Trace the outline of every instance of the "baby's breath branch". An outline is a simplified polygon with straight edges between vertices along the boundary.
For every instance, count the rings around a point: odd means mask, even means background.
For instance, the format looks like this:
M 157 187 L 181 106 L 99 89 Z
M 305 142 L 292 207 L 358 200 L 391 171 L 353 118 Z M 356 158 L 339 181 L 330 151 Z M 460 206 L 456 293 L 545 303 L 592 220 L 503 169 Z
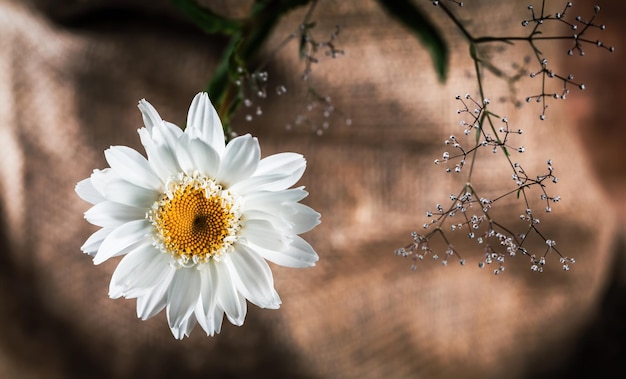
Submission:
M 532 271 L 542 272 L 546 257 L 552 250 L 561 258 L 565 270 L 569 269 L 569 264 L 573 263 L 556 249 L 554 240 L 547 238 L 538 229 L 539 221 L 532 209 L 531 193 L 539 192 L 539 199 L 545 202 L 545 213 L 551 212 L 551 204 L 559 201 L 561 197 L 548 195 L 547 183 L 558 183 L 551 160 L 547 161 L 547 172 L 533 177 L 518 163 L 513 161 L 513 153 L 525 153 L 524 146 L 514 147 L 511 142 L 514 136 L 522 134 L 522 129 L 512 129 L 508 120 L 486 109 L 490 102 L 485 99 L 482 103 L 474 99 L 469 94 L 462 97 L 455 97 L 463 106 L 457 110 L 457 114 L 470 116 L 469 121 L 463 120 L 460 124 L 464 129 L 464 135 L 473 140 L 473 144 L 466 148 L 460 139 L 453 135 L 444 141 L 445 145 L 453 148 L 455 152 L 445 151 L 440 159 L 435 159 L 435 164 L 444 164 L 446 173 L 462 173 L 468 158 L 473 164 L 478 153 L 486 149 L 492 153 L 502 152 L 511 170 L 515 186 L 499 196 L 488 198 L 479 194 L 483 189 L 479 190 L 471 180 L 472 167 L 465 183 L 457 194 L 449 194 L 450 204 L 446 207 L 438 203 L 433 211 L 427 211 L 426 216 L 432 220 L 422 226 L 429 231 L 424 234 L 413 232 L 413 243 L 395 251 L 398 256 L 411 257 L 413 261 L 412 268 L 416 270 L 418 261 L 430 254 L 436 260 L 438 256 L 430 241 L 440 237 L 447 247 L 447 252 L 454 251 L 451 255 L 456 255 L 463 264 L 465 262 L 452 247 L 450 240 L 446 233 L 467 230 L 466 234 L 468 238 L 483 246 L 484 259 L 479 264 L 479 268 L 492 263 L 498 263 L 493 274 L 501 274 L 504 270 L 504 261 L 506 256 L 514 256 L 519 253 L 530 257 Z M 528 226 L 523 232 L 514 232 L 515 228 L 494 217 L 492 211 L 493 207 L 504 199 L 513 196 L 522 200 L 525 211 L 518 218 Z M 540 260 L 527 248 L 529 235 L 535 235 L 544 241 L 547 247 Z M 496 117 L 503 123 L 498 129 L 495 124 Z M 472 138 L 472 129 L 476 131 Z
M 548 63 L 536 43 L 542 41 L 572 40 L 573 46 L 568 51 L 568 55 L 573 55 L 574 51 L 578 51 L 580 55 L 584 55 L 583 44 L 593 45 L 611 52 L 615 51 L 613 47 L 606 46 L 602 41 L 587 37 L 591 29 L 605 30 L 605 26 L 594 22 L 600 10 L 599 6 L 594 7 L 594 12 L 590 19 L 586 20 L 581 16 L 576 16 L 572 21 L 568 20 L 569 10 L 572 6 L 572 2 L 567 2 L 561 11 L 552 15 L 546 13 L 546 1 L 542 0 L 539 14 L 536 13 L 533 4 L 528 6 L 532 18 L 522 21 L 523 26 L 532 25 L 530 33 L 524 36 L 474 36 L 447 5 L 449 1 L 463 7 L 463 3 L 448 0 L 432 2 L 440 8 L 456 26 L 468 42 L 470 49 L 470 55 L 474 61 L 474 66 L 477 78 L 478 89 L 482 100 L 486 99 L 483 84 L 483 68 L 498 77 L 505 79 L 513 92 L 511 85 L 522 77 L 518 74 L 507 74 L 495 66 L 489 58 L 481 56 L 479 46 L 492 43 L 503 43 L 512 45 L 516 42 L 524 42 L 528 44 L 541 68 L 530 74 L 531 79 L 541 75 L 541 93 L 537 95 L 527 96 L 526 101 L 535 100 L 543 106 L 540 117 L 543 121 L 546 117 L 547 99 L 565 99 L 569 91 L 568 84 L 574 85 L 583 91 L 585 84 L 573 82 L 573 75 L 559 75 L 547 66 Z M 553 35 L 546 35 L 540 28 L 548 22 L 564 24 L 573 34 Z M 563 84 L 561 92 L 552 92 L 547 89 L 547 79 L 559 79 Z
M 426 256 L 431 255 L 432 259 L 436 261 L 439 259 L 439 255 L 430 247 L 429 242 L 430 237 L 425 237 L 415 232 L 411 234 L 413 242 L 402 248 L 396 250 L 396 255 L 408 258 L 410 257 L 413 263 L 411 267 L 412 270 L 416 270 L 418 261 L 423 260 Z M 465 265 L 465 261 L 454 247 L 447 239 L 444 232 L 440 228 L 436 228 L 431 232 L 430 236 L 436 234 L 442 237 L 442 239 L 446 242 L 447 246 L 443 258 L 441 262 L 443 266 L 447 266 L 449 257 L 455 255 L 461 265 Z
M 546 13 L 546 0 L 542 0 L 540 10 L 536 11 L 532 5 L 528 6 L 532 18 L 522 21 L 522 26 L 531 26 L 530 34 L 520 36 L 474 36 L 448 6 L 449 2 L 463 7 L 461 2 L 449 0 L 445 1 L 434 1 L 452 21 L 467 40 L 477 80 L 479 99 L 475 100 L 469 94 L 455 99 L 463 105 L 456 113 L 470 117 L 461 121 L 464 135 L 472 139 L 469 145 L 453 134 L 444 143 L 449 147 L 435 163 L 444 165 L 446 173 L 467 173 L 465 183 L 457 194 L 449 195 L 450 204 L 446 207 L 438 203 L 433 211 L 427 211 L 426 216 L 431 220 L 424 224 L 425 234 L 411 233 L 413 242 L 397 250 L 396 255 L 412 258 L 412 270 L 417 269 L 417 263 L 429 255 L 438 260 L 435 241 L 441 239 L 446 246 L 446 256 L 456 254 L 462 264 L 466 263 L 452 247 L 448 233 L 464 232 L 467 237 L 483 247 L 484 259 L 479 262 L 479 267 L 495 263 L 494 275 L 503 272 L 505 257 L 520 254 L 529 257 L 532 271 L 543 272 L 547 257 L 551 252 L 557 255 L 564 271 L 569 269 L 574 260 L 563 255 L 556 247 L 556 242 L 544 234 L 539 228 L 540 220 L 533 209 L 537 199 L 543 204 L 545 213 L 551 213 L 553 204 L 560 201 L 560 196 L 551 196 L 548 191 L 548 185 L 558 183 L 551 160 L 547 160 L 547 172 L 533 176 L 514 160 L 514 155 L 526 152 L 524 146 L 515 146 L 511 143 L 515 136 L 522 134 L 522 129 L 512 129 L 506 117 L 501 117 L 491 111 L 484 82 L 485 74 L 489 73 L 506 80 L 512 94 L 516 92 L 514 84 L 524 76 L 529 75 L 531 79 L 541 77 L 541 93 L 526 97 L 527 102 L 534 101 L 541 104 L 540 120 L 545 120 L 549 100 L 565 99 L 573 85 L 584 91 L 586 85 L 574 81 L 573 74 L 565 75 L 554 72 L 537 44 L 541 41 L 571 40 L 573 44 L 567 55 L 577 51 L 584 56 L 583 45 L 593 45 L 613 52 L 613 48 L 589 37 L 591 29 L 604 30 L 605 26 L 594 23 L 600 7 L 595 7 L 593 16 L 587 21 L 580 16 L 573 18 L 569 17 L 571 2 L 566 3 L 563 9 L 553 15 Z M 515 185 L 501 194 L 490 198 L 478 194 L 491 190 L 477 187 L 472 181 L 478 155 L 485 149 L 493 154 L 500 153 L 505 157 Z M 534 58 L 527 57 L 523 66 L 514 65 L 514 73 L 510 74 L 496 66 L 494 58 L 482 54 L 481 47 L 492 43 L 513 45 L 518 41 L 528 45 L 540 69 L 528 70 L 526 66 Z M 517 219 L 503 219 L 492 209 L 506 200 L 516 201 L 524 209 Z M 563 24 L 574 32 L 570 35 L 547 35 L 541 28 L 547 23 Z M 560 83 L 561 91 L 550 91 L 550 83 Z M 542 240 L 546 249 L 530 244 Z M 498 119 L 503 125 L 497 127 Z
M 320 63 L 320 54 L 334 59 L 345 54 L 344 50 L 337 47 L 336 41 L 341 31 L 341 25 L 336 25 L 334 30 L 326 40 L 319 40 L 313 35 L 313 31 L 316 26 L 316 22 L 311 22 L 305 17 L 305 21 L 300 24 L 298 30 L 292 33 L 289 38 L 299 38 L 299 57 L 304 64 L 304 68 L 301 75 L 301 80 L 306 84 L 304 111 L 298 113 L 294 121 L 295 126 L 307 125 L 318 135 L 322 135 L 330 126 L 330 120 L 332 115 L 338 116 L 344 119 L 345 125 L 351 125 L 351 119 L 345 118 L 341 111 L 335 108 L 330 96 L 319 93 L 313 82 L 313 66 Z M 320 110 L 322 121 L 318 122 L 313 119 L 319 117 L 311 117 L 313 110 Z M 285 128 L 289 130 L 294 126 L 289 122 Z
M 454 159 L 461 156 L 463 157 L 455 169 L 456 173 L 460 171 L 466 163 L 468 155 L 471 153 L 470 162 L 470 169 L 468 175 L 468 181 L 471 181 L 475 160 L 476 152 L 480 147 L 491 146 L 493 154 L 497 152 L 499 147 L 503 152 L 512 169 L 514 167 L 510 157 L 509 149 L 517 150 L 519 152 L 524 152 L 524 147 L 522 146 L 515 148 L 507 144 L 508 139 L 510 134 L 522 134 L 523 130 L 509 130 L 508 121 L 506 117 L 502 118 L 485 108 L 490 104 L 489 99 L 484 99 L 482 106 L 467 93 L 464 99 L 459 96 L 455 98 L 463 104 L 463 108 L 456 111 L 460 114 L 465 113 L 472 114 L 473 119 L 470 124 L 465 121 L 461 121 L 461 125 L 465 127 L 464 134 L 469 135 L 472 129 L 476 129 L 475 140 L 476 145 L 468 150 L 463 149 L 459 143 L 455 141 L 456 137 L 452 136 L 446 142 L 447 145 L 452 144 L 454 148 L 458 149 L 462 152 L 455 156 L 450 156 L 449 153 L 444 153 L 444 160 Z M 494 117 L 500 119 L 505 126 L 497 129 L 493 121 Z M 486 122 L 493 134 L 487 133 L 484 128 Z M 470 101 L 473 109 L 470 111 L 467 101 Z M 438 163 L 437 159 L 434 163 Z M 504 135 L 502 138 L 500 134 Z
M 227 136 L 232 134 L 230 119 L 242 101 L 241 93 L 237 82 L 240 78 L 242 66 L 245 73 L 248 69 L 245 65 L 252 62 L 282 15 L 297 7 L 308 4 L 310 0 L 296 0 L 286 1 L 272 0 L 274 1 L 258 2 L 253 6 L 250 16 L 244 24 L 240 34 L 233 37 L 231 44 L 235 45 L 230 55 L 224 59 L 228 66 L 227 70 L 228 78 L 225 88 L 213 86 L 219 79 L 215 79 L 209 86 L 209 91 L 217 92 L 217 110 L 223 115 L 222 119 L 225 127 L 225 132 Z
M 340 111 L 335 108 L 329 96 L 319 94 L 311 82 L 312 66 L 320 62 L 319 55 L 322 54 L 335 58 L 344 54 L 344 50 L 337 47 L 336 41 L 341 29 L 338 24 L 327 40 L 318 40 L 312 35 L 317 23 L 311 19 L 319 1 L 311 0 L 305 15 L 295 31 L 291 33 L 285 38 L 273 49 L 252 69 L 251 64 L 247 63 L 237 54 L 230 54 L 234 59 L 233 63 L 229 61 L 231 73 L 229 77 L 229 84 L 226 92 L 227 96 L 221 104 L 230 104 L 227 112 L 230 117 L 242 104 L 245 111 L 244 118 L 248 122 L 263 114 L 262 109 L 257 100 L 265 99 L 270 93 L 267 88 L 268 80 L 267 66 L 286 46 L 295 41 L 299 41 L 298 53 L 305 66 L 301 78 L 306 85 L 305 98 L 307 113 L 314 109 L 321 108 L 324 119 L 320 126 L 301 113 L 296 117 L 295 124 L 309 124 L 313 130 L 319 135 L 330 126 L 330 114 L 343 117 Z M 280 95 L 287 93 L 287 87 L 278 83 L 275 87 L 275 94 Z M 350 125 L 351 119 L 345 119 L 346 125 Z M 287 129 L 291 129 L 291 124 L 287 124 Z
M 256 57 L 261 48 L 282 16 L 295 8 L 308 4 L 312 0 L 277 0 L 257 1 L 251 8 L 250 14 L 244 20 L 231 20 L 218 15 L 206 8 L 199 5 L 193 0 L 174 0 L 177 6 L 204 31 L 209 34 L 220 33 L 230 35 L 230 40 L 214 73 L 207 89 L 214 103 L 223 125 L 225 136 L 229 139 L 233 134 L 230 120 L 233 114 L 239 107 L 243 100 L 240 96 L 240 90 L 237 82 L 241 80 L 241 74 L 248 74 L 248 66 Z
M 297 38 L 301 38 L 302 30 L 306 28 L 304 25 L 313 25 L 315 24 L 311 21 L 313 13 L 317 6 L 319 0 L 311 0 L 310 4 L 304 17 L 298 28 L 298 30 L 291 33 L 272 50 L 261 62 L 257 67 L 257 71 L 264 71 L 269 63 L 274 59 L 280 51 L 284 48 L 292 41 Z

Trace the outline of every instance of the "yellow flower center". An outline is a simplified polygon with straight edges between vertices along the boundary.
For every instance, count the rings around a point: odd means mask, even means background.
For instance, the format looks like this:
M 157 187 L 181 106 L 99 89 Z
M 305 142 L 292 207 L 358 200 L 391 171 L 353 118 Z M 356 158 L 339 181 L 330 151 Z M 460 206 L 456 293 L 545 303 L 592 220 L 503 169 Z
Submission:
M 168 182 L 167 189 L 160 199 L 154 203 L 147 216 L 154 226 L 156 232 L 154 237 L 155 245 L 162 251 L 170 253 L 181 266 L 191 266 L 204 263 L 211 259 L 219 260 L 222 255 L 230 250 L 237 237 L 237 233 L 240 228 L 239 222 L 240 218 L 239 205 L 234 196 L 211 179 L 199 175 L 191 176 L 181 174 Z

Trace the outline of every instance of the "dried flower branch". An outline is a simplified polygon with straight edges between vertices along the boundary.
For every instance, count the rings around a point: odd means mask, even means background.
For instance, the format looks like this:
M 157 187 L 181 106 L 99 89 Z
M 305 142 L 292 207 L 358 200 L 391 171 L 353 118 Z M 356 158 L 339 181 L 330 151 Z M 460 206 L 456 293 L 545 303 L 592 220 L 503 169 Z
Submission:
M 535 176 L 531 175 L 519 163 L 512 161 L 512 155 L 525 153 L 526 149 L 519 145 L 513 145 L 511 139 L 522 134 L 524 130 L 511 128 L 507 117 L 500 118 L 486 109 L 490 102 L 487 98 L 481 104 L 468 94 L 463 97 L 457 96 L 457 100 L 463 105 L 456 113 L 471 117 L 460 122 L 465 138 L 471 141 L 471 145 L 467 148 L 462 140 L 453 134 L 443 142 L 454 150 L 443 152 L 442 157 L 433 162 L 438 165 L 444 165 L 446 173 L 462 173 L 468 161 L 472 164 L 466 182 L 457 193 L 448 195 L 450 202 L 448 206 L 437 204 L 434 210 L 427 211 L 426 216 L 431 220 L 423 225 L 424 235 L 413 231 L 411 243 L 395 251 L 397 255 L 413 259 L 412 269 L 416 270 L 418 262 L 428 255 L 437 260 L 439 256 L 428 243 L 435 237 L 441 238 L 447 246 L 442 264 L 447 265 L 449 256 L 456 256 L 463 266 L 466 262 L 451 243 L 447 233 L 454 232 L 464 232 L 467 237 L 483 247 L 484 259 L 478 263 L 481 268 L 494 263 L 498 266 L 492 272 L 497 275 L 504 271 L 505 258 L 521 254 L 529 257 L 532 271 L 542 272 L 548 255 L 552 252 L 557 254 L 564 270 L 569 270 L 575 259 L 561 255 L 554 240 L 546 236 L 539 228 L 540 220 L 532 208 L 531 198 L 538 198 L 545 203 L 544 213 L 552 212 L 552 205 L 560 201 L 560 196 L 548 193 L 548 185 L 557 183 L 558 179 L 554 174 L 553 161 L 547 160 L 547 172 Z M 504 157 L 511 171 L 511 177 L 515 184 L 507 192 L 492 198 L 481 195 L 489 191 L 488 184 L 480 186 L 472 182 L 471 178 L 476 154 L 482 150 Z M 514 197 L 523 201 L 524 210 L 515 223 L 515 217 L 504 219 L 494 216 L 493 208 L 504 199 Z M 547 247 L 545 251 L 537 252 L 530 251 L 528 244 L 532 235 L 541 239 Z M 494 128 L 495 118 L 499 118 L 501 123 L 499 128 Z
M 300 76 L 305 85 L 303 110 L 297 114 L 292 122 L 286 124 L 286 130 L 291 130 L 294 126 L 307 125 L 318 135 L 322 135 L 324 131 L 330 127 L 330 117 L 336 114 L 342 117 L 341 113 L 335 107 L 330 96 L 320 94 L 313 83 L 313 66 L 321 62 L 320 55 L 335 58 L 344 55 L 345 51 L 337 47 L 337 39 L 341 30 L 341 25 L 336 25 L 334 30 L 326 40 L 319 40 L 312 34 L 318 23 L 312 20 L 318 1 L 312 0 L 303 19 L 295 30 L 291 33 L 273 49 L 261 63 L 251 72 L 243 65 L 237 68 L 237 73 L 234 77 L 233 82 L 239 89 L 237 97 L 240 101 L 234 104 L 236 108 L 242 103 L 245 110 L 245 120 L 250 121 L 263 114 L 262 107 L 259 103 L 261 99 L 266 99 L 270 94 L 267 88 L 269 82 L 266 67 L 276 56 L 280 52 L 293 41 L 299 41 L 299 56 L 304 65 L 303 71 Z M 275 85 L 275 93 L 279 96 L 286 94 L 288 90 L 287 86 L 279 83 Z M 320 110 L 320 117 L 311 117 L 313 111 Z M 345 118 L 346 125 L 350 125 L 352 120 Z M 322 118 L 321 122 L 316 122 L 317 118 Z
M 595 21 L 600 10 L 598 6 L 594 7 L 592 16 L 586 19 L 581 16 L 570 17 L 572 2 L 567 2 L 561 10 L 553 15 L 546 11 L 546 1 L 542 0 L 539 12 L 529 4 L 530 18 L 522 21 L 524 27 L 532 26 L 527 36 L 474 37 L 447 5 L 449 1 L 463 8 L 464 3 L 451 0 L 446 2 L 434 1 L 460 30 L 470 45 L 470 54 L 473 59 L 480 99 L 475 101 L 470 95 L 456 98 L 463 105 L 456 113 L 470 115 L 470 119 L 461 121 L 465 137 L 474 134 L 475 138 L 468 147 L 452 134 L 444 143 L 453 149 L 444 152 L 434 164 L 443 164 L 447 173 L 462 173 L 469 164 L 467 179 L 460 191 L 449 196 L 450 204 L 446 207 L 438 203 L 433 211 L 427 211 L 426 216 L 431 220 L 422 226 L 427 232 L 421 234 L 413 231 L 411 243 L 397 250 L 395 254 L 413 259 L 412 269 L 417 269 L 417 262 L 430 254 L 435 261 L 439 257 L 430 244 L 433 238 L 440 237 L 447 246 L 442 264 L 447 266 L 447 257 L 455 255 L 464 266 L 465 261 L 451 243 L 447 233 L 465 230 L 468 237 L 483 246 L 484 259 L 479 262 L 479 267 L 495 263 L 494 275 L 500 274 L 504 269 L 505 257 L 520 254 L 529 257 L 532 271 L 542 272 L 548 255 L 552 253 L 557 254 L 564 270 L 568 270 L 575 260 L 563 255 L 556 246 L 555 240 L 546 236 L 539 228 L 540 220 L 531 206 L 531 192 L 538 191 L 538 197 L 545 205 L 543 212 L 552 212 L 552 205 L 560 201 L 560 197 L 549 194 L 547 186 L 558 182 L 551 159 L 547 161 L 547 172 L 534 176 L 530 174 L 518 163 L 512 160 L 512 155 L 524 153 L 526 149 L 521 145 L 513 145 L 511 139 L 522 134 L 522 129 L 512 129 L 507 118 L 500 118 L 501 127 L 495 127 L 498 116 L 486 109 L 490 103 L 485 93 L 484 75 L 488 72 L 507 81 L 511 93 L 516 94 L 514 84 L 527 74 L 532 79 L 541 78 L 541 90 L 538 94 L 526 96 L 526 102 L 535 102 L 541 104 L 540 120 L 545 120 L 549 100 L 566 99 L 572 85 L 584 91 L 586 85 L 574 81 L 573 74 L 563 75 L 555 72 L 548 64 L 548 60 L 537 46 L 539 41 L 549 41 L 571 40 L 573 44 L 566 54 L 573 55 L 576 50 L 580 56 L 585 55 L 584 45 L 594 45 L 613 53 L 614 48 L 607 46 L 601 41 L 588 36 L 592 30 L 605 30 L 605 26 Z M 475 168 L 477 152 L 486 149 L 505 158 L 516 186 L 492 199 L 478 195 L 488 191 L 472 182 L 472 173 Z M 523 65 L 513 64 L 514 74 L 507 74 L 494 63 L 495 59 L 483 53 L 485 45 L 495 43 L 513 44 L 517 41 L 525 42 L 530 48 L 539 67 L 528 74 L 526 70 L 532 59 L 527 57 Z M 493 209 L 496 204 L 513 196 L 522 201 L 525 208 L 514 224 L 515 216 L 505 220 L 496 219 Z M 550 35 L 542 29 L 550 22 L 565 25 L 571 34 Z M 546 247 L 544 251 L 529 251 L 529 241 L 532 236 L 543 241 Z M 550 83 L 558 83 L 558 91 L 551 90 Z M 516 105 L 520 104 L 519 100 L 513 99 Z

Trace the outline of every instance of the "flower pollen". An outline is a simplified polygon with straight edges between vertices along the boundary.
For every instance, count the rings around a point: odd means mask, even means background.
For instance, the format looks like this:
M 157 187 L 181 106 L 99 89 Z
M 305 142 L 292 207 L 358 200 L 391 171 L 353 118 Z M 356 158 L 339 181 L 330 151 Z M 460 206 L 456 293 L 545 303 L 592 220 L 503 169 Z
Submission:
M 154 203 L 147 216 L 154 226 L 156 230 L 154 237 L 155 246 L 163 252 L 170 253 L 178 265 L 187 267 L 208 262 L 210 259 L 219 260 L 222 255 L 231 250 L 233 244 L 237 239 L 237 234 L 240 228 L 240 219 L 239 204 L 237 200 L 229 191 L 224 189 L 212 179 L 199 175 L 189 176 L 185 174 L 180 174 L 168 181 L 167 189 L 160 199 Z

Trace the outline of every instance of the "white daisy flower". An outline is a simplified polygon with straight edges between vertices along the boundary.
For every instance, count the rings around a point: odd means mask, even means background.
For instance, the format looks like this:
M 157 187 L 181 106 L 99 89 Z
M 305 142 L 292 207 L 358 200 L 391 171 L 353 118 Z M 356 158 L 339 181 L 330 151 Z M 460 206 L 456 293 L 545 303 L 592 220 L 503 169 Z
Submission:
M 137 298 L 137 316 L 145 320 L 165 308 L 169 325 L 174 336 L 179 339 L 189 335 L 196 322 L 210 335 L 220 332 L 224 314 L 234 325 L 242 325 L 247 311 L 246 299 L 261 308 L 279 308 L 281 301 L 274 288 L 273 277 L 266 260 L 283 266 L 299 268 L 313 266 L 318 259 L 316 252 L 300 235 L 319 224 L 319 213 L 298 202 L 308 195 L 303 187 L 289 188 L 301 178 L 306 166 L 305 158 L 295 153 L 280 153 L 261 159 L 258 141 L 249 134 L 235 138 L 226 145 L 220 120 L 206 93 L 200 93 L 193 100 L 189 110 L 185 131 L 161 118 L 152 105 L 142 99 L 139 104 L 145 126 L 138 131 L 148 158 L 127 146 L 112 146 L 104 152 L 110 168 L 95 170 L 91 176 L 77 184 L 76 191 L 81 198 L 95 205 L 84 214 L 87 221 L 102 228 L 88 238 L 80 250 L 93 256 L 96 265 L 116 256 L 123 256 L 111 279 L 109 294 L 111 298 Z

